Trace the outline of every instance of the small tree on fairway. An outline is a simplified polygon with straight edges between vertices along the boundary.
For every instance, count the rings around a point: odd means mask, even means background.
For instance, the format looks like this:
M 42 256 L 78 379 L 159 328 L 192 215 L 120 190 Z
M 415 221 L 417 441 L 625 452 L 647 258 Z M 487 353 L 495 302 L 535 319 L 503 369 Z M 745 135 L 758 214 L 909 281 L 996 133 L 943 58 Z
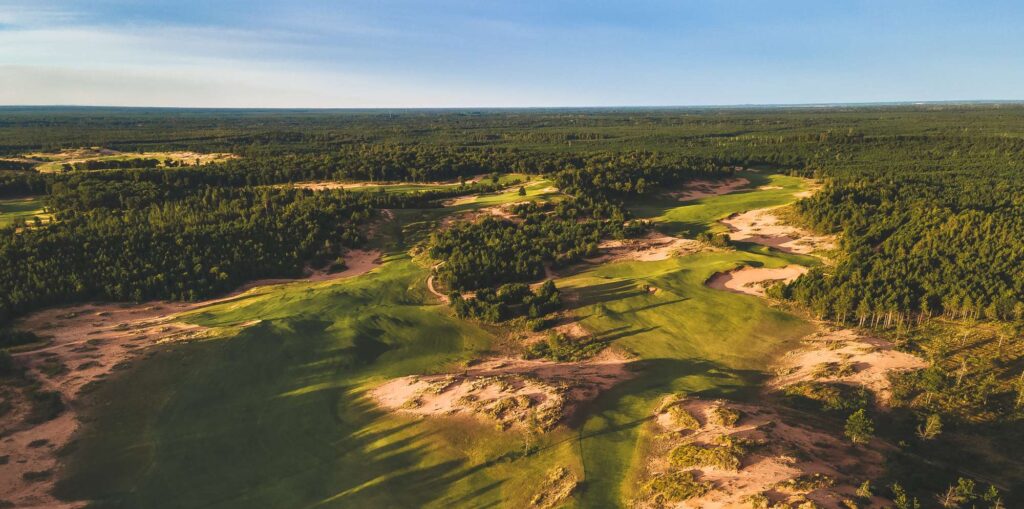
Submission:
M 927 417 L 925 423 L 917 427 L 917 435 L 924 440 L 930 440 L 935 438 L 941 434 L 942 430 L 942 425 L 940 417 L 938 414 L 932 414 Z
M 866 414 L 865 409 L 860 409 L 849 416 L 846 422 L 844 431 L 846 436 L 855 444 L 863 444 L 869 442 L 874 433 L 874 428 L 873 421 Z
M 521 196 L 526 196 L 527 193 L 525 188 L 524 186 L 520 186 L 518 190 L 518 195 Z

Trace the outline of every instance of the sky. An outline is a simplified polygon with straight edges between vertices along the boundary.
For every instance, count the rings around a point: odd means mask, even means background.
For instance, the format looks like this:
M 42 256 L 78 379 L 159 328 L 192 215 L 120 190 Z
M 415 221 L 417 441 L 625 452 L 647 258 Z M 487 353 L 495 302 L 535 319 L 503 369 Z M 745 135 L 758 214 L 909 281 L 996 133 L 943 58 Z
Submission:
M 0 0 L 0 105 L 88 105 L 214 107 L 508 107 L 655 106 L 1024 99 L 1024 1 L 817 0 L 813 1 L 673 0 L 392 0 L 181 0 Z

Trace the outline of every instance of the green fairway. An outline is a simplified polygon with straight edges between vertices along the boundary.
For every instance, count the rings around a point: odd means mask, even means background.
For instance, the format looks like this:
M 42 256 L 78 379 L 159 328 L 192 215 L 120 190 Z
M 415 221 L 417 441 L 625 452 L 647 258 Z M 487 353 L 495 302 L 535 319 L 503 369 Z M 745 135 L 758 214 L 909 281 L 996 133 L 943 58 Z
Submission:
M 637 216 L 655 221 L 658 225 L 659 229 L 668 234 L 692 237 L 704 231 L 726 231 L 725 227 L 715 222 L 737 212 L 783 205 L 795 201 L 793 194 L 803 189 L 806 184 L 806 179 L 781 175 L 764 175 L 752 173 L 742 175 L 751 182 L 746 188 L 729 194 L 704 198 L 680 203 L 674 199 L 666 197 L 646 200 L 642 203 L 634 204 L 631 208 Z
M 49 215 L 43 212 L 43 197 L 30 197 L 28 198 L 21 198 L 0 200 L 0 227 L 7 226 L 20 220 L 25 220 L 31 223 L 33 217 L 39 217 L 45 221 L 49 221 Z
M 583 492 L 583 507 L 603 507 L 617 505 L 629 484 L 631 462 L 636 449 L 639 424 L 650 415 L 659 398 L 671 392 L 682 391 L 715 397 L 743 398 L 763 379 L 767 361 L 786 349 L 790 343 L 812 331 L 812 326 L 793 316 L 768 306 L 759 298 L 707 289 L 702 283 L 715 272 L 729 270 L 741 264 L 770 267 L 785 266 L 787 261 L 764 255 L 739 251 L 695 255 L 656 262 L 628 262 L 597 267 L 563 280 L 561 287 L 580 295 L 577 311 L 585 328 L 643 359 L 641 376 L 604 395 L 580 431 L 589 489 Z M 658 289 L 652 294 L 647 286 Z
M 654 262 L 623 262 L 584 268 L 558 281 L 583 326 L 598 337 L 638 356 L 638 376 L 598 398 L 579 427 L 563 427 L 538 439 L 465 420 L 416 419 L 382 413 L 364 397 L 365 390 L 392 377 L 457 370 L 463 361 L 487 355 L 495 338 L 487 328 L 454 318 L 425 291 L 427 272 L 399 248 L 376 270 L 351 279 L 270 287 L 191 312 L 186 320 L 213 328 L 251 324 L 232 337 L 162 347 L 154 356 L 97 388 L 82 432 L 68 450 L 68 468 L 58 487 L 64 498 L 96 500 L 99 507 L 283 507 L 524 507 L 549 469 L 563 465 L 580 474 L 584 482 L 572 504 L 582 507 L 614 507 L 625 503 L 638 459 L 639 427 L 659 398 L 673 390 L 735 398 L 749 397 L 763 379 L 766 363 L 811 329 L 811 325 L 754 297 L 706 289 L 703 282 L 714 273 L 744 264 L 772 267 L 808 260 L 748 246 L 743 250 L 706 253 Z M 733 212 L 787 203 L 801 186 L 799 179 L 771 176 L 765 180 L 785 189 L 741 192 L 682 204 L 651 204 L 639 211 L 673 232 L 715 227 L 712 222 Z M 403 247 L 415 241 L 443 214 L 516 201 L 553 197 L 548 181 L 531 182 L 524 198 L 514 190 L 482 197 L 446 210 L 400 211 L 382 233 Z M 522 456 L 528 441 L 536 447 Z

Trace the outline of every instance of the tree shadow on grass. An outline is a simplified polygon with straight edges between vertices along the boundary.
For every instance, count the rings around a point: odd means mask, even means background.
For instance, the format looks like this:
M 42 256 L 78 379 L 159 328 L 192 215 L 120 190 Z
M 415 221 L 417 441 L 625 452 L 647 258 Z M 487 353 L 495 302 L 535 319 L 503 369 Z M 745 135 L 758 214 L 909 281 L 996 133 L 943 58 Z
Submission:
M 565 303 L 565 308 L 570 310 L 592 305 L 615 301 L 644 294 L 647 292 L 637 287 L 636 281 L 629 279 L 616 279 L 609 282 L 590 285 L 574 290 L 574 292 L 579 298 Z

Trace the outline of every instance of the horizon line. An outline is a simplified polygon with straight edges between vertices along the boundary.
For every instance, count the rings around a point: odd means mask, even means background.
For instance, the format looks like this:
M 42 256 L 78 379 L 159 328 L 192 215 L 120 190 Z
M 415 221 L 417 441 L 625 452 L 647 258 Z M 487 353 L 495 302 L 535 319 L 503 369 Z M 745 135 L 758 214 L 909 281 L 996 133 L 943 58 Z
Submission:
M 9 110 L 21 108 L 30 109 L 126 109 L 149 110 L 200 110 L 223 111 L 456 111 L 479 110 L 505 111 L 528 110 L 642 110 L 709 109 L 760 109 L 860 107 L 909 106 L 943 105 L 947 106 L 970 105 L 1024 105 L 1024 99 L 966 99 L 968 100 L 888 101 L 820 102 L 800 103 L 749 103 L 673 105 L 613 105 L 539 106 L 398 106 L 372 107 L 286 107 L 246 106 L 242 107 L 226 106 L 145 106 L 66 104 L 1 104 L 0 109 Z

